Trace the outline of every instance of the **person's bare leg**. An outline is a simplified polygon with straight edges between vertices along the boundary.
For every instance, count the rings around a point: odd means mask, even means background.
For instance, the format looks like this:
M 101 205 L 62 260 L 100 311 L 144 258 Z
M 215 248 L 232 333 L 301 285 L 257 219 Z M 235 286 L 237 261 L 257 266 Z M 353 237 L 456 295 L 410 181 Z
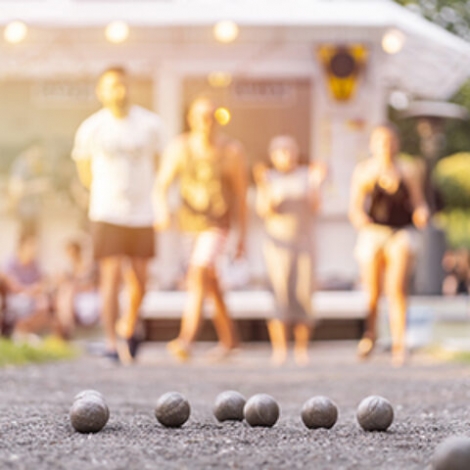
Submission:
M 55 299 L 55 308 L 57 328 L 63 338 L 67 339 L 72 337 L 75 329 L 75 318 L 73 304 L 75 293 L 75 289 L 72 282 L 63 282 L 58 288 Z
M 219 340 L 220 346 L 229 351 L 237 347 L 239 343 L 239 340 L 235 325 L 228 312 L 224 298 L 214 268 L 209 268 L 208 275 L 208 295 L 211 296 L 214 302 L 215 310 L 213 321 Z
M 386 264 L 387 268 L 386 273 L 386 285 L 390 308 L 389 315 L 391 338 L 392 336 L 392 363 L 396 366 L 402 366 L 406 359 L 406 331 L 407 309 L 407 297 L 409 274 L 412 256 L 406 236 L 397 236 L 397 239 L 392 241 L 387 252 Z
M 294 340 L 294 358 L 297 365 L 304 366 L 309 363 L 309 359 L 308 350 L 311 332 L 311 329 L 309 325 L 303 323 L 299 323 L 294 326 L 293 330 Z
M 117 348 L 120 360 L 124 364 L 131 364 L 135 359 L 137 352 L 139 340 L 134 336 L 140 311 L 140 307 L 145 294 L 147 275 L 148 258 L 132 257 L 128 259 L 128 265 L 125 274 L 125 284 L 127 292 L 127 299 L 128 303 L 126 312 L 118 319 L 116 324 L 117 344 Z
M 381 292 L 382 273 L 384 266 L 383 254 L 379 252 L 367 262 L 363 262 L 361 267 L 362 269 L 363 282 L 364 288 L 368 296 L 368 307 L 366 322 L 366 330 L 361 340 L 358 345 L 357 352 L 358 356 L 363 359 L 369 356 L 373 349 L 375 344 L 377 332 L 377 326 L 378 304 Z
M 289 294 L 288 290 L 289 284 L 289 275 L 291 267 L 291 261 L 292 255 L 290 250 L 281 248 L 269 241 L 265 241 L 263 245 L 263 250 L 267 271 L 273 291 L 277 309 L 283 313 L 289 308 Z M 281 365 L 287 360 L 288 338 L 288 333 L 286 324 L 283 321 L 276 319 L 268 321 L 267 326 L 272 348 L 272 356 L 271 361 L 273 365 Z
M 307 318 L 313 319 L 311 300 L 313 288 L 312 269 L 312 256 L 307 252 L 299 254 L 297 260 L 295 294 L 297 302 L 303 309 Z M 308 350 L 312 329 L 306 320 L 306 322 L 299 321 L 295 324 L 293 329 L 294 341 L 294 358 L 296 363 L 301 366 L 307 365 L 309 362 Z
M 189 351 L 199 332 L 202 322 L 202 313 L 203 303 L 207 288 L 207 268 L 196 266 L 190 266 L 188 276 L 188 295 L 181 322 L 180 332 L 177 338 L 168 344 L 168 350 L 176 358 L 183 361 L 189 358 Z
M 108 351 L 116 351 L 117 345 L 115 328 L 119 313 L 119 291 L 121 260 L 119 256 L 103 258 L 100 262 L 100 293 L 102 300 L 102 310 L 101 312 L 106 341 L 106 347 Z
M 279 320 L 270 320 L 267 324 L 269 336 L 270 338 L 272 349 L 271 363 L 276 366 L 281 365 L 285 363 L 287 359 L 288 345 L 288 334 L 287 327 L 285 323 Z
M 125 339 L 131 338 L 134 334 L 139 315 L 139 310 L 145 294 L 147 278 L 148 259 L 134 257 L 129 259 L 129 266 L 126 272 L 125 279 L 128 296 L 128 305 L 126 313 L 118 320 L 116 327 L 116 331 L 119 336 Z
M 50 311 L 50 305 L 46 296 L 44 295 L 37 295 L 35 298 L 35 303 L 36 309 L 32 314 L 25 318 L 21 319 L 15 324 L 14 333 L 27 334 L 35 334 L 44 332 L 51 329 L 53 326 L 53 318 Z

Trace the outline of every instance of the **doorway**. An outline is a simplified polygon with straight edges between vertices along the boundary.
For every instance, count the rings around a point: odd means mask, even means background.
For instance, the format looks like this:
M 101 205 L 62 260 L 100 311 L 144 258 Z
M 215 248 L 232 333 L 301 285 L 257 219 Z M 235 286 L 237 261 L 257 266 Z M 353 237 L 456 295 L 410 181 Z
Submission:
M 306 163 L 309 159 L 311 119 L 310 113 L 311 101 L 311 81 L 307 79 L 258 79 L 234 78 L 229 85 L 222 87 L 214 87 L 209 84 L 207 78 L 197 77 L 189 77 L 184 80 L 183 87 L 184 116 L 193 99 L 199 96 L 206 96 L 214 100 L 217 105 L 227 109 L 230 114 L 230 120 L 224 127 L 224 131 L 229 135 L 239 140 L 245 147 L 248 157 L 250 169 L 254 163 L 261 161 L 267 161 L 267 148 L 272 137 L 281 134 L 289 134 L 297 139 L 301 153 L 301 162 Z

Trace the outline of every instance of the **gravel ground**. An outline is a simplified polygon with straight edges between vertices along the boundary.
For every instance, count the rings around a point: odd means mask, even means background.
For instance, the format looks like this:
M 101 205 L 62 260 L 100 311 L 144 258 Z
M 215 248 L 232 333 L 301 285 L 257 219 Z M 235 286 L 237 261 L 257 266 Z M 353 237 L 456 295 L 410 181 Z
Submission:
M 390 469 L 425 469 L 436 445 L 451 434 L 470 434 L 470 366 L 442 363 L 422 355 L 415 357 L 410 365 L 398 370 L 391 368 L 386 355 L 378 353 L 369 363 L 356 363 L 353 342 L 335 343 L 315 343 L 312 349 L 312 365 L 306 368 L 298 368 L 291 364 L 279 369 L 268 367 L 269 350 L 267 346 L 249 346 L 224 364 L 209 364 L 201 358 L 207 345 L 199 345 L 200 356 L 190 364 L 176 365 L 167 357 L 163 345 L 146 345 L 137 364 L 130 367 L 117 366 L 87 354 L 75 361 L 0 370 L 0 468 L 5 469 L 191 469 Z M 212 414 L 212 407 L 217 393 L 228 389 L 238 390 L 246 396 L 261 392 L 273 395 L 281 406 L 281 418 L 272 429 L 251 428 L 245 423 L 217 423 Z M 84 388 L 94 388 L 104 393 L 112 415 L 106 427 L 96 435 L 81 435 L 72 430 L 68 414 L 74 395 Z M 387 433 L 366 433 L 360 429 L 355 419 L 355 410 L 361 399 L 371 394 L 384 395 L 395 407 L 395 420 Z M 180 391 L 189 399 L 192 409 L 190 420 L 180 429 L 164 429 L 154 418 L 154 406 L 160 394 L 172 390 Z M 306 399 L 319 394 L 326 395 L 336 402 L 340 412 L 337 424 L 330 430 L 307 430 L 300 420 L 300 410 Z

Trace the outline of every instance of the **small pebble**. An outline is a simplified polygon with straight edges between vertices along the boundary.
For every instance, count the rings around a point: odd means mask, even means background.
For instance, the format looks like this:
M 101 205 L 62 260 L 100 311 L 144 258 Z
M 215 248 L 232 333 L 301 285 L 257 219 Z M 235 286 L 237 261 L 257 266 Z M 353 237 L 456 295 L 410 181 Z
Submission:
M 394 412 L 391 403 L 386 399 L 380 396 L 368 396 L 358 405 L 356 417 L 358 422 L 363 429 L 367 431 L 386 431 L 393 421 L 394 417 Z
M 334 402 L 327 397 L 323 396 L 317 396 L 308 400 L 303 406 L 301 412 L 301 418 L 306 427 L 312 429 L 322 428 L 331 429 L 335 424 L 338 417 L 338 409 Z
M 244 407 L 244 416 L 249 425 L 254 427 L 255 426 L 272 427 L 278 420 L 280 413 L 279 405 L 277 403 L 274 398 L 266 394 L 258 394 L 251 397 L 246 403 Z
M 92 394 L 86 394 L 74 401 L 70 411 L 70 418 L 73 428 L 80 433 L 95 433 L 100 431 L 106 424 L 109 418 L 109 410 L 103 399 L 96 395 Z
M 237 391 L 226 391 L 219 394 L 216 399 L 214 407 L 214 415 L 219 422 L 230 420 L 237 421 L 241 421 L 244 419 L 244 415 L 243 411 L 246 401 L 245 397 Z
M 432 470 L 466 470 L 470 469 L 470 439 L 462 436 L 455 436 L 448 438 L 436 447 L 432 460 Z
M 155 415 L 158 421 L 163 425 L 167 427 L 180 427 L 187 421 L 190 415 L 190 407 L 189 403 L 184 396 L 177 392 L 168 392 L 161 396 L 158 401 L 155 410 Z

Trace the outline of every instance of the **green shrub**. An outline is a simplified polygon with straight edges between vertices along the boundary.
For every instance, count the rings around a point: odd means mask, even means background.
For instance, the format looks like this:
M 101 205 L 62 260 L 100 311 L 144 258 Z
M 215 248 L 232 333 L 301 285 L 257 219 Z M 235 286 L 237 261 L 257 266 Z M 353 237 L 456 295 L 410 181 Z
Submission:
M 437 223 L 445 230 L 448 243 L 452 248 L 470 248 L 470 153 L 461 152 L 442 159 L 436 165 L 433 176 L 434 182 L 440 193 L 443 199 L 444 205 L 443 211 L 436 216 Z
M 465 153 L 461 152 L 442 159 L 437 164 L 434 173 L 434 181 L 442 196 L 444 201 L 446 210 L 457 209 L 470 210 L 470 153 Z
M 17 343 L 9 340 L 0 338 L 0 367 L 8 365 L 22 365 L 30 363 L 37 363 L 74 358 L 79 352 L 69 344 L 52 337 L 44 340 L 37 344 L 33 344 L 26 342 Z
M 435 218 L 439 226 L 445 231 L 448 244 L 452 248 L 466 248 L 470 249 L 470 210 L 458 209 L 452 209 L 454 210 L 442 211 L 441 213 L 437 214 Z

